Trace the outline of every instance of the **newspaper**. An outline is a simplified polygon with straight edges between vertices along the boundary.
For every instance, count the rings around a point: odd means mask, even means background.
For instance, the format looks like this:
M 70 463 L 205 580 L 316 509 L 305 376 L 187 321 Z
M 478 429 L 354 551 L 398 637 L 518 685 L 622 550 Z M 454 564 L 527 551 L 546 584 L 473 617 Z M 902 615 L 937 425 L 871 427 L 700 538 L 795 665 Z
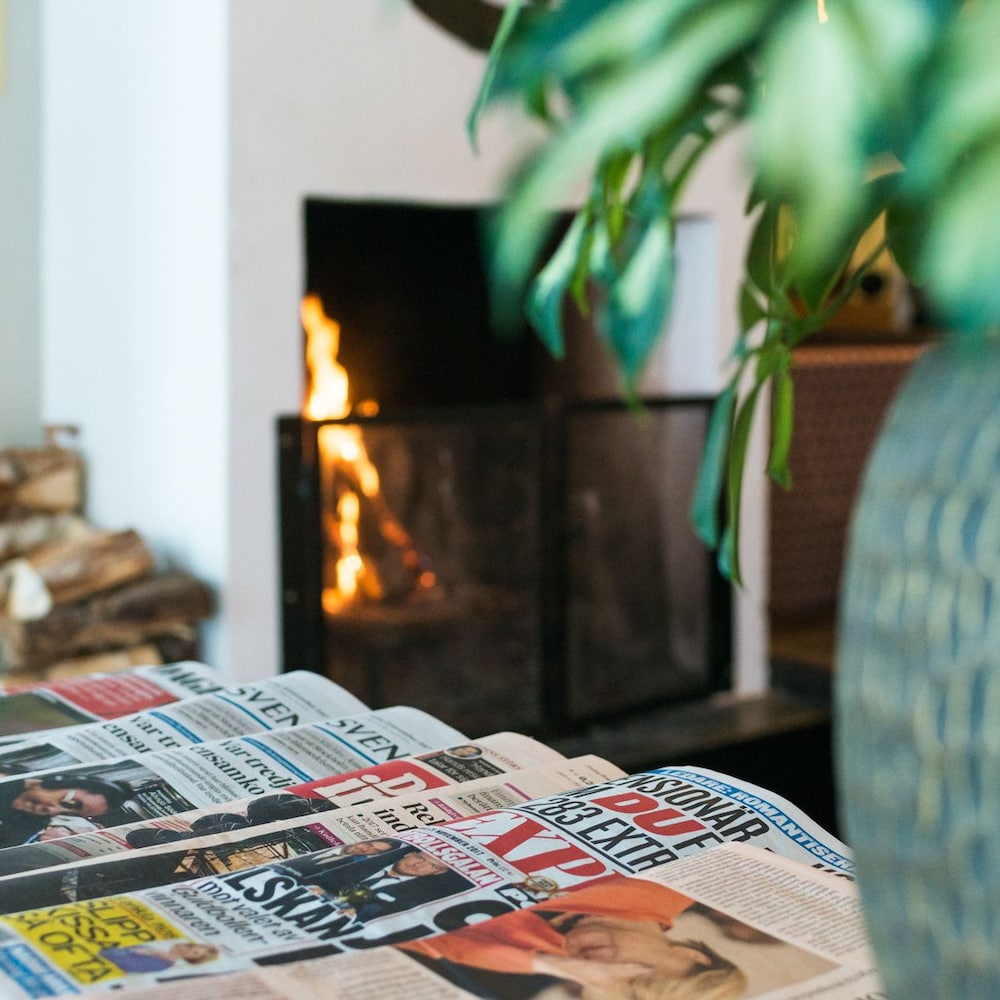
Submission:
M 620 769 L 598 757 L 585 756 L 512 773 L 503 772 L 454 785 L 367 803 L 365 808 L 347 807 L 318 816 L 310 814 L 231 832 L 217 832 L 133 851 L 125 856 L 91 858 L 73 865 L 0 878 L 0 913 L 53 906 L 185 881 L 197 876 L 220 874 L 357 842 L 394 836 L 420 827 L 436 825 L 491 809 L 507 806 L 624 775 Z M 299 798 L 298 803 L 317 801 Z
M 174 749 L 77 765 L 55 772 L 41 772 L 0 780 L 0 847 L 4 848 L 78 832 L 83 828 L 95 829 L 264 794 L 318 778 L 445 745 L 456 745 L 466 740 L 462 734 L 418 709 L 399 706 L 246 736 L 236 737 Z
M 221 993 L 249 1000 L 360 1000 L 462 1000 L 469 997 L 536 997 L 552 1000 L 580 996 L 594 1000 L 633 996 L 738 997 L 768 1000 L 880 1000 L 885 996 L 868 945 L 856 886 L 744 844 L 723 846 L 637 876 L 618 876 L 520 911 L 413 943 L 226 974 L 129 990 L 135 1000 L 215 1000 Z
M 61 681 L 0 688 L 0 743 L 18 741 L 29 737 L 35 739 L 39 733 L 102 719 L 111 719 L 162 706 L 178 700 L 219 690 L 225 685 L 216 671 L 204 664 L 192 660 L 161 665 L 140 667 L 113 674 L 93 674 Z
M 734 839 L 751 839 L 778 852 L 834 874 L 854 878 L 855 866 L 850 848 L 812 820 L 785 798 L 752 783 L 701 767 L 671 766 L 658 769 L 657 773 L 667 776 L 675 783 L 673 789 L 662 796 L 662 802 L 683 810 L 691 819 L 703 821 L 711 829 L 717 842 Z M 747 832 L 751 837 L 740 836 Z
M 815 860 L 792 836 L 762 819 L 756 807 L 698 801 L 699 816 L 671 804 L 671 800 L 700 786 L 662 771 L 652 771 L 396 834 L 338 846 L 258 866 L 123 895 L 117 895 L 0 916 L 0 985 L 12 999 L 88 992 L 149 979 L 233 971 L 251 963 L 268 964 L 354 952 L 426 938 L 570 893 L 591 881 L 619 874 L 639 874 L 719 849 L 718 838 Z M 826 846 L 827 861 L 843 846 L 799 813 L 795 820 Z M 789 803 L 779 800 L 789 816 L 795 813 Z
M 264 681 L 227 687 L 214 692 L 112 720 L 72 726 L 45 734 L 44 740 L 36 738 L 0 749 L 0 775 L 8 776 L 69 767 L 79 763 L 153 752 L 263 731 L 290 727 L 342 715 L 364 712 L 369 707 L 339 685 L 315 672 L 293 671 Z
M 94 831 L 0 850 L 0 874 L 5 875 L 76 863 L 85 858 L 110 855 L 154 844 L 162 844 L 221 830 L 250 827 L 288 816 L 337 808 L 360 807 L 395 797 L 432 791 L 457 783 L 520 771 L 564 760 L 563 755 L 542 743 L 521 734 L 506 732 L 467 742 L 340 773 L 287 788 L 271 795 L 246 798 Z

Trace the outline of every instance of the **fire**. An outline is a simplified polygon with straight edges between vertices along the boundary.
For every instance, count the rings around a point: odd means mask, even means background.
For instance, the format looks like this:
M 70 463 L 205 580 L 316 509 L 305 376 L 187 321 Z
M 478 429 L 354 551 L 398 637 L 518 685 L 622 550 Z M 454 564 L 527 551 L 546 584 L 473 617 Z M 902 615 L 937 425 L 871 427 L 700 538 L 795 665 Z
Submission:
M 331 614 L 360 599 L 379 600 L 384 596 L 384 588 L 375 564 L 362 553 L 360 525 L 363 500 L 370 504 L 378 519 L 380 534 L 398 549 L 403 565 L 411 571 L 418 586 L 429 587 L 435 584 L 433 573 L 421 567 L 422 561 L 408 533 L 395 518 L 382 495 L 379 475 L 366 450 L 359 426 L 326 425 L 319 428 L 318 436 L 325 533 L 336 554 L 332 571 L 326 575 L 323 597 L 324 609 Z M 340 343 L 340 325 L 328 316 L 319 297 L 311 294 L 303 299 L 300 312 L 306 336 L 306 359 L 311 381 L 303 413 L 310 420 L 341 419 L 351 414 L 348 372 L 337 360 Z M 363 403 L 365 416 L 377 412 L 376 403 Z

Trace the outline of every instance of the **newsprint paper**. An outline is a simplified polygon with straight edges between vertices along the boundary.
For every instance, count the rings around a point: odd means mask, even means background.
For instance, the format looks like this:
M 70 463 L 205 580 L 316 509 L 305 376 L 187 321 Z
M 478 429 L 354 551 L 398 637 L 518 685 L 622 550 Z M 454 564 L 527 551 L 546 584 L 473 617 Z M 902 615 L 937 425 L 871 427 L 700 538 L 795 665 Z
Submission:
M 135 668 L 116 674 L 93 674 L 61 681 L 8 686 L 0 690 L 0 743 L 15 742 L 44 731 L 105 719 L 111 719 L 162 706 L 187 697 L 207 694 L 225 686 L 216 669 L 195 661 L 182 661 L 169 664 Z
M 746 785 L 747 801 L 737 802 L 691 778 L 697 772 L 689 767 L 683 777 L 667 769 L 619 778 L 430 826 L 338 845 L 252 867 L 145 890 L 8 914 L 0 919 L 0 990 L 12 1000 L 93 992 L 128 983 L 219 973 L 301 959 L 367 953 L 382 945 L 417 941 L 570 895 L 587 884 L 621 874 L 642 874 L 705 857 L 705 874 L 714 870 L 710 860 L 724 842 L 750 844 L 793 857 L 811 887 L 851 883 L 809 865 L 850 873 L 851 863 L 845 848 L 783 800 Z M 721 875 L 715 892 L 740 896 L 746 884 Z M 796 828 L 766 818 L 772 803 Z M 809 830 L 811 844 L 802 844 L 795 831 Z M 702 771 L 706 781 L 720 777 Z
M 273 793 L 216 803 L 212 806 L 0 850 L 0 876 L 74 864 L 86 858 L 100 857 L 214 833 L 253 827 L 290 817 L 302 816 L 335 808 L 360 807 L 390 798 L 437 790 L 456 783 L 502 775 L 564 760 L 563 755 L 541 742 L 520 734 L 508 732 L 438 748 L 419 754 L 394 758 L 281 789 Z M 493 802 L 482 808 L 507 804 Z
M 519 771 L 464 781 L 418 793 L 383 798 L 362 807 L 331 809 L 320 816 L 310 814 L 225 833 L 218 832 L 136 850 L 124 856 L 99 857 L 52 869 L 0 877 L 0 914 L 131 892 L 189 880 L 198 876 L 224 873 L 367 840 L 390 837 L 424 826 L 438 825 L 451 820 L 624 776 L 623 771 L 598 757 L 586 756 Z M 271 814 L 287 812 L 275 804 Z M 299 798 L 300 804 L 317 801 Z
M 324 776 L 434 748 L 466 742 L 462 733 L 417 709 L 399 706 L 292 727 L 167 750 L 76 765 L 55 772 L 45 771 L 0 780 L 0 847 L 8 849 L 50 836 L 63 837 L 67 829 L 52 829 L 67 822 L 74 824 L 70 832 L 107 827 L 272 792 Z M 52 801 L 58 802 L 61 812 L 50 816 Z M 74 805 L 79 806 L 78 815 L 64 815 Z
M 521 910 L 412 943 L 259 967 L 255 969 L 129 990 L 131 1000 L 215 1000 L 222 994 L 249 1000 L 460 1000 L 468 997 L 609 1000 L 640 997 L 707 998 L 721 1000 L 885 1000 L 868 944 L 855 885 L 744 843 L 715 848 L 634 876 L 615 876 Z
M 242 684 L 120 718 L 52 731 L 7 747 L 0 746 L 0 775 L 8 776 L 69 767 L 79 763 L 154 752 L 280 728 L 287 728 L 338 716 L 355 714 L 368 710 L 368 706 L 334 682 L 314 672 L 294 671 L 255 683 Z

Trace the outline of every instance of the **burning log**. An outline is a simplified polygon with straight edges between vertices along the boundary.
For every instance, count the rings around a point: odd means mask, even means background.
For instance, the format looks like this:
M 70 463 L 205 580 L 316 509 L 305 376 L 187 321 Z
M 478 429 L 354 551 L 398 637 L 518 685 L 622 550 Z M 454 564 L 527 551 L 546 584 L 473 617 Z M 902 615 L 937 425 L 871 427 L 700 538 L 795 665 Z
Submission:
M 335 614 L 358 601 L 402 601 L 436 583 L 432 571 L 382 494 L 378 470 L 369 458 L 360 427 L 327 424 L 319 428 L 317 440 L 320 457 L 320 486 L 324 499 L 324 532 L 327 548 L 324 558 L 323 605 L 328 614 Z M 310 379 L 304 413 L 310 420 L 341 419 L 353 412 L 348 396 L 349 382 L 347 371 L 339 362 L 340 325 L 326 314 L 321 299 L 311 294 L 302 300 L 301 317 L 306 336 L 306 356 Z M 374 531 L 369 529 L 367 543 L 362 538 L 362 519 L 374 523 Z M 362 407 L 377 412 L 377 404 L 369 400 Z
M 56 445 L 48 445 L 41 448 L 13 448 L 0 450 L 0 517 L 11 518 L 39 512 L 51 514 L 80 511 L 83 500 L 83 470 L 81 458 L 76 452 Z
M 360 581 L 362 592 L 369 599 L 398 603 L 432 585 L 433 577 L 428 561 L 416 547 L 411 536 L 392 510 L 380 489 L 367 490 L 356 466 L 342 459 L 332 463 L 330 492 L 353 498 L 354 513 L 352 518 L 344 519 L 342 502 L 329 512 L 328 537 L 343 552 L 344 520 L 352 521 L 357 536 L 355 544 L 363 556 L 367 580 Z
M 130 647 L 156 640 L 172 640 L 188 644 L 196 641 L 195 623 L 205 620 L 214 612 L 214 601 L 208 587 L 190 574 L 166 573 L 130 582 L 107 594 L 76 603 L 57 606 L 46 616 L 33 621 L 0 620 L 0 670 L 13 671 L 38 670 L 54 662 L 110 650 Z

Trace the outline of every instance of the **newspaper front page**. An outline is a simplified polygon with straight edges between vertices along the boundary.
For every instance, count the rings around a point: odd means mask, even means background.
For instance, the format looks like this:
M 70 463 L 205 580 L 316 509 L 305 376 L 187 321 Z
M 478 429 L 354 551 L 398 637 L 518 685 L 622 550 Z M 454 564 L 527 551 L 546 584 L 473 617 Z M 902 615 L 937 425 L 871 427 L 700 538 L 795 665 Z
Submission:
M 138 819 L 167 815 L 244 797 L 258 796 L 333 773 L 341 772 L 445 745 L 456 745 L 466 739 L 462 734 L 418 709 L 400 706 L 247 736 L 237 737 L 179 748 L 77 765 L 55 772 L 42 772 L 0 780 L 0 847 L 8 848 L 51 836 L 57 839 L 67 832 L 113 826 Z
M 640 996 L 671 996 L 769 1000 L 885 1000 L 869 946 L 856 885 L 748 845 L 724 845 L 637 876 L 617 876 L 508 915 L 408 944 L 260 968 L 254 971 L 135 990 L 134 1000 L 165 1000 L 167 987 L 171 1000 L 206 1000 L 224 990 L 260 1000 L 367 1000 L 458 1000 L 470 997 L 610 1000 Z
M 160 751 L 231 737 L 295 726 L 333 717 L 364 712 L 369 707 L 332 680 L 310 671 L 296 671 L 258 682 L 232 686 L 207 694 L 113 720 L 75 726 L 46 734 L 45 740 L 35 739 L 0 748 L 0 775 L 7 776 L 69 767 L 75 764 Z
M 215 833 L 133 851 L 122 857 L 94 858 L 69 866 L 0 878 L 0 914 L 131 892 L 288 859 L 328 848 L 394 836 L 420 827 L 437 825 L 487 810 L 504 807 L 623 775 L 621 770 L 600 758 L 587 756 L 510 773 L 497 774 L 419 793 L 392 797 L 363 807 L 332 810 L 318 816 L 309 814 L 227 833 Z M 303 806 L 317 800 L 297 799 Z
M 174 663 L 136 668 L 113 674 L 94 674 L 60 681 L 10 687 L 0 690 L 0 744 L 38 738 L 40 733 L 103 719 L 112 719 L 163 706 L 185 698 L 211 693 L 225 687 L 217 670 L 197 661 L 182 661 Z
M 11 981 L 3 984 L 12 998 L 85 992 L 125 982 L 230 971 L 250 963 L 282 963 L 299 958 L 367 951 L 381 945 L 420 940 L 556 898 L 594 880 L 620 874 L 640 874 L 718 849 L 719 838 L 802 857 L 803 847 L 749 808 L 704 809 L 699 816 L 689 815 L 669 800 L 683 789 L 698 787 L 668 774 L 651 771 L 428 827 L 322 850 L 250 868 L 138 892 L 0 916 L 0 968 Z M 119 952 L 141 944 L 142 958 L 131 962 Z M 821 838 L 822 831 L 800 814 L 797 819 Z M 828 837 L 831 852 L 838 842 Z
M 289 787 L 272 794 L 215 803 L 211 806 L 0 850 L 0 874 L 6 875 L 76 863 L 85 858 L 108 855 L 228 829 L 246 828 L 282 818 L 337 808 L 359 807 L 394 797 L 441 789 L 452 784 L 524 770 L 563 760 L 563 755 L 539 741 L 520 734 L 507 732 L 440 748 L 334 774 Z

